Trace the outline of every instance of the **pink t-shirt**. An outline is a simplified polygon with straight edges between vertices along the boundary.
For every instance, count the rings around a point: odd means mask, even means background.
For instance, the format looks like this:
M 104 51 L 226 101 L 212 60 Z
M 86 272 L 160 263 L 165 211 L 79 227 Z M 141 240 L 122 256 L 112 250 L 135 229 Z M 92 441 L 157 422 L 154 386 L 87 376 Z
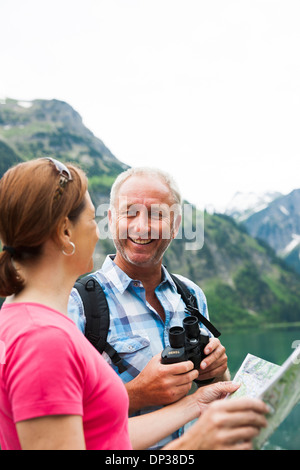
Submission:
M 122 381 L 75 325 L 72 320 L 60 312 L 36 303 L 4 304 L 0 312 L 0 340 L 5 353 L 0 365 L 0 444 L 2 449 L 18 450 L 20 446 L 15 424 L 20 421 L 50 415 L 82 415 L 86 449 L 91 450 L 107 449 L 114 450 L 130 450 L 131 446 L 128 431 L 128 410 L 129 402 L 127 393 Z

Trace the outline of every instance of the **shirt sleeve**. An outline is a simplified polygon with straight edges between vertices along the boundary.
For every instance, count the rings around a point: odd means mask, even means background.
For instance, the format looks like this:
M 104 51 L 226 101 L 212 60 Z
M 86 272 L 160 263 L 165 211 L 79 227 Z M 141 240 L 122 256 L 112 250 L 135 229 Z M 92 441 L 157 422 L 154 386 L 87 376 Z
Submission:
M 73 321 L 82 333 L 85 331 L 86 319 L 82 300 L 77 290 L 78 289 L 73 288 L 71 294 L 69 298 L 68 309 L 68 317 L 73 320 Z
M 21 421 L 49 415 L 83 415 L 83 391 L 85 376 L 84 364 L 79 358 L 77 351 L 71 339 L 66 332 L 58 328 L 46 326 L 34 329 L 33 331 L 27 332 L 17 339 L 11 353 L 11 358 L 7 361 L 6 374 L 6 381 L 13 417 L 15 423 Z

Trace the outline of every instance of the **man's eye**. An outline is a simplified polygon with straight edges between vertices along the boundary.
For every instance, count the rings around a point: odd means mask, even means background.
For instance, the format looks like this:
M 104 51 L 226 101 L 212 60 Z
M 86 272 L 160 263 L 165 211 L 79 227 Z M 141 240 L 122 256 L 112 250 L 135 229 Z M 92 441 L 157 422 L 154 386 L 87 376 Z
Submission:
M 162 212 L 151 212 L 151 219 L 156 220 L 161 220 L 163 219 L 163 215 Z
M 134 217 L 139 215 L 138 211 L 129 209 L 126 214 L 128 218 L 129 217 Z
M 128 217 L 130 215 L 129 212 L 130 211 L 125 210 L 120 212 L 119 213 L 119 217 L 124 218 L 124 217 Z

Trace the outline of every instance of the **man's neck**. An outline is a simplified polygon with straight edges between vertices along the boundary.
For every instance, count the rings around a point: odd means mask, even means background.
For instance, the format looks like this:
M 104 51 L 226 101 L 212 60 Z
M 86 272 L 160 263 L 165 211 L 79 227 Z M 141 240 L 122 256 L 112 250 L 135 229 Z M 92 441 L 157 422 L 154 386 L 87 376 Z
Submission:
M 153 291 L 154 293 L 155 288 L 159 285 L 162 279 L 162 264 L 161 262 L 153 266 L 138 266 L 131 263 L 126 260 L 118 253 L 114 259 L 115 264 L 132 279 L 138 280 L 142 282 L 144 287 L 146 291 Z

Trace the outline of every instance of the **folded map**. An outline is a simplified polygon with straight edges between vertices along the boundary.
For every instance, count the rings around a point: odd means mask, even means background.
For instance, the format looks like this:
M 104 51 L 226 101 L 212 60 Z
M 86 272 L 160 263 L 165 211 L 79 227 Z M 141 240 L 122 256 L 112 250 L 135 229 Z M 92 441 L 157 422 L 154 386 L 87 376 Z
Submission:
M 280 424 L 288 415 L 292 409 L 300 400 L 300 346 L 290 356 L 281 367 L 277 365 L 252 355 L 248 354 L 234 378 L 233 381 L 241 384 L 240 388 L 227 398 L 232 399 L 243 396 L 258 397 L 268 404 L 271 411 L 267 416 L 268 426 L 262 429 L 260 433 L 253 441 L 254 449 L 261 449 L 267 440 Z

